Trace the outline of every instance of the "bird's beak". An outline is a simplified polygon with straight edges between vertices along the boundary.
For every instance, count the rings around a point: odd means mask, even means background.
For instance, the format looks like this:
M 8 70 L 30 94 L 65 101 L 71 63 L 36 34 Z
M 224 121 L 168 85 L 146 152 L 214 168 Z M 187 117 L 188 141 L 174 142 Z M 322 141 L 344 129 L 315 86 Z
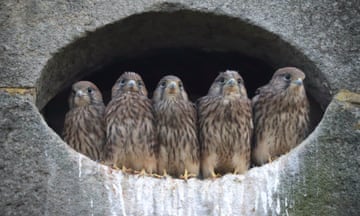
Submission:
M 237 81 L 233 78 L 229 79 L 225 84 L 224 89 L 224 93 L 227 95 L 233 94 L 237 94 L 239 93 L 239 89 L 237 85 Z
M 171 81 L 169 85 L 170 90 L 171 89 L 175 89 L 176 87 L 176 82 L 172 81 Z
M 76 91 L 76 96 L 81 97 L 85 96 L 87 94 L 81 90 L 77 90 L 79 91 Z
M 168 86 L 169 90 L 169 93 L 173 94 L 176 93 L 176 86 L 177 86 L 176 82 L 173 81 L 172 80 Z
M 298 80 L 293 81 L 294 84 L 299 85 L 299 86 L 303 84 L 303 80 L 300 78 L 296 79 Z
M 131 88 L 135 87 L 136 83 L 135 80 L 129 80 L 127 85 L 128 85 L 129 88 Z
M 237 85 L 236 84 L 236 80 L 232 78 L 230 79 L 226 82 L 226 85 L 231 86 Z

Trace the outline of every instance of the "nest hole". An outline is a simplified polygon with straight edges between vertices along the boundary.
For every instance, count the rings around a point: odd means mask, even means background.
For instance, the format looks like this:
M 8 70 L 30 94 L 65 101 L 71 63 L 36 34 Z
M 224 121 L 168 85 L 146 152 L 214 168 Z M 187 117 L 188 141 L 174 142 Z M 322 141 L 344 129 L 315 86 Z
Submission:
M 112 86 L 120 75 L 125 71 L 133 71 L 139 73 L 143 78 L 151 98 L 151 93 L 162 76 L 170 74 L 177 75 L 182 79 L 191 100 L 195 102 L 197 98 L 206 95 L 209 87 L 219 72 L 227 69 L 236 70 L 243 76 L 248 93 L 249 99 L 253 96 L 256 89 L 268 82 L 277 68 L 288 66 L 295 66 L 303 70 L 307 76 L 305 84 L 311 107 L 311 122 L 313 128 L 318 124 L 330 99 L 326 85 L 326 80 L 310 60 L 293 46 L 278 36 L 263 29 L 236 18 L 200 12 L 183 10 L 171 12 L 149 12 L 132 16 L 118 22 L 107 25 L 76 40 L 62 49 L 51 58 L 43 70 L 37 86 L 39 93 L 37 104 L 48 124 L 56 132 L 61 135 L 65 115 L 69 108 L 67 101 L 72 83 L 81 80 L 88 80 L 94 82 L 102 92 L 105 104 L 109 103 Z

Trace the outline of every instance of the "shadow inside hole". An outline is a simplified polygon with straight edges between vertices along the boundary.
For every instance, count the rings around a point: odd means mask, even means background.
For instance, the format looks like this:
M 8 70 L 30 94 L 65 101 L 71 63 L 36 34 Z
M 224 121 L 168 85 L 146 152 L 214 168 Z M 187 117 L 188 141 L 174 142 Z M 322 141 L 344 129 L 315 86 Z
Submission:
M 132 58 L 122 57 L 116 58 L 109 64 L 94 71 L 91 75 L 83 77 L 82 80 L 88 80 L 94 82 L 102 92 L 105 105 L 109 102 L 111 95 L 111 89 L 115 82 L 124 71 L 133 71 L 139 73 L 142 77 L 148 90 L 150 99 L 159 80 L 165 75 L 171 74 L 176 75 L 182 79 L 186 90 L 191 100 L 194 102 L 200 97 L 206 95 L 211 84 L 220 71 L 228 69 L 238 71 L 244 79 L 249 98 L 252 98 L 256 89 L 265 84 L 271 79 L 272 75 L 276 69 L 259 59 L 246 56 L 238 52 L 231 52 L 205 51 L 196 49 L 184 48 L 176 48 L 172 49 L 162 49 L 154 50 Z M 43 109 L 43 113 L 48 124 L 51 128 L 59 134 L 61 134 L 65 115 L 68 110 L 68 98 L 71 86 L 69 86 L 54 97 Z M 319 104 L 308 94 L 311 106 L 311 113 L 312 131 L 321 119 L 323 114 Z

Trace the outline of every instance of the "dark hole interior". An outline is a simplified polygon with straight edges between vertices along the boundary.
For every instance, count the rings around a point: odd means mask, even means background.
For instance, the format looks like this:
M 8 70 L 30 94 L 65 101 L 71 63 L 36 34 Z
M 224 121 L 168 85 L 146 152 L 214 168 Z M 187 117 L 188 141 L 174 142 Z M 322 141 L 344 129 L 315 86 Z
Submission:
M 249 98 L 253 96 L 256 89 L 269 81 L 275 69 L 260 59 L 249 57 L 238 52 L 229 52 L 207 51 L 197 49 L 185 48 L 176 48 L 170 49 L 162 49 L 152 50 L 135 57 L 128 57 L 124 56 L 114 59 L 108 64 L 95 70 L 88 76 L 83 77 L 82 80 L 88 80 L 94 82 L 99 88 L 103 94 L 105 105 L 110 100 L 111 88 L 120 75 L 125 71 L 133 71 L 139 73 L 143 79 L 149 92 L 150 98 L 158 82 L 164 75 L 173 74 L 181 78 L 190 97 L 193 102 L 200 97 L 207 94 L 208 89 L 219 72 L 227 69 L 236 70 L 241 74 L 244 79 Z M 61 135 L 65 115 L 68 110 L 68 103 L 67 101 L 71 86 L 68 86 L 48 103 L 42 111 L 48 124 L 52 128 Z M 322 116 L 322 112 L 319 105 L 312 99 L 311 95 L 308 95 L 311 102 L 312 112 L 312 119 L 314 127 L 319 122 Z
M 81 78 L 87 80 L 94 82 L 99 88 L 103 94 L 105 105 L 110 100 L 111 88 L 120 75 L 125 71 L 133 71 L 139 73 L 143 79 L 149 92 L 149 97 L 151 97 L 152 93 L 161 77 L 170 74 L 176 75 L 181 78 L 183 82 L 191 100 L 195 102 L 197 98 L 207 94 L 208 89 L 219 72 L 227 69 L 236 70 L 243 76 L 248 93 L 251 98 L 256 88 L 266 83 L 270 79 L 274 69 L 264 62 L 259 59 L 248 57 L 237 52 L 211 52 L 194 49 L 175 48 L 173 49 L 163 49 L 153 50 L 138 56 L 130 58 L 124 57 L 120 57 L 115 59 L 109 64 L 96 70 L 88 76 Z M 68 110 L 68 104 L 67 99 L 70 92 L 70 85 L 48 103 L 44 109 L 44 114 L 49 126 L 53 128 L 57 133 L 61 133 L 65 114 Z

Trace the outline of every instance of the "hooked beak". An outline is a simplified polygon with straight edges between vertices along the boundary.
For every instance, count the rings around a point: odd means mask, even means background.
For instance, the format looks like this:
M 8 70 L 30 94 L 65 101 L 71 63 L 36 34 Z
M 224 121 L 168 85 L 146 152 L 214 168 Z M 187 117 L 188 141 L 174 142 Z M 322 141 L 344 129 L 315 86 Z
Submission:
M 293 81 L 294 84 L 299 85 L 299 86 L 303 84 L 303 80 L 300 78 L 296 79 L 298 80 Z
M 239 89 L 237 83 L 237 81 L 233 78 L 230 79 L 225 83 L 224 87 L 224 91 L 225 95 L 236 94 L 240 93 L 239 92 Z
M 134 80 L 129 80 L 127 85 L 128 85 L 129 88 L 131 88 L 135 87 L 136 83 Z
M 236 80 L 232 78 L 230 79 L 226 82 L 226 85 L 232 86 L 236 85 Z
M 170 95 L 171 94 L 177 93 L 176 92 L 176 86 L 177 86 L 176 82 L 173 81 L 172 80 L 168 86 Z
M 170 81 L 169 88 L 171 89 L 175 89 L 176 88 L 176 84 L 173 80 L 171 83 Z
M 86 93 L 81 90 L 77 90 L 79 91 L 76 91 L 76 96 L 81 97 L 86 95 Z

